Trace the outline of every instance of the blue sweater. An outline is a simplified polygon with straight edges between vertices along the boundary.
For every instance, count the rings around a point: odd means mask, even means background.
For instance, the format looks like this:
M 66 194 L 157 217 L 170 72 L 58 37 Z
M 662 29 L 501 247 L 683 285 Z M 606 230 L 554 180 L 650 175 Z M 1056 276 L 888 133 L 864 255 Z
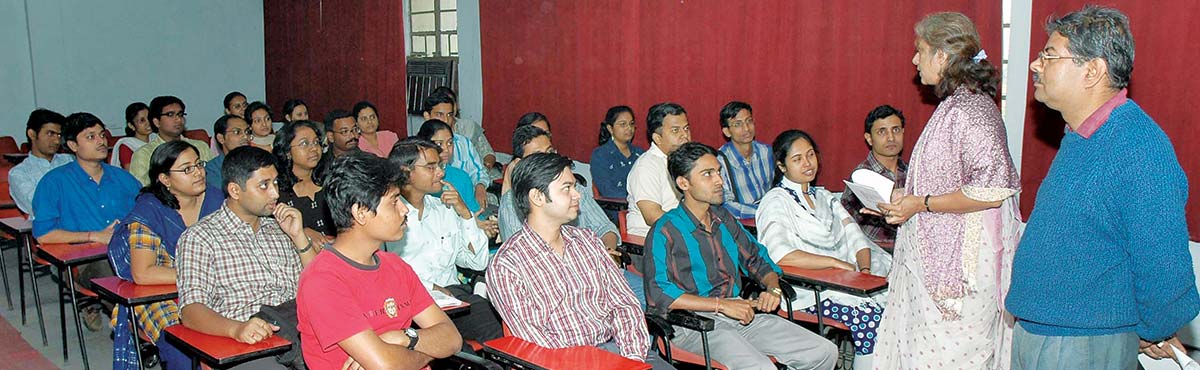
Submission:
M 1036 204 L 1016 252 L 1006 307 L 1029 333 L 1047 336 L 1091 336 L 1133 331 L 1146 341 L 1162 340 L 1196 317 L 1200 306 L 1190 255 L 1185 212 L 1188 184 L 1168 137 L 1140 107 L 1131 100 L 1113 110 L 1108 120 L 1087 140 L 1073 131 L 1066 134 L 1037 195 Z

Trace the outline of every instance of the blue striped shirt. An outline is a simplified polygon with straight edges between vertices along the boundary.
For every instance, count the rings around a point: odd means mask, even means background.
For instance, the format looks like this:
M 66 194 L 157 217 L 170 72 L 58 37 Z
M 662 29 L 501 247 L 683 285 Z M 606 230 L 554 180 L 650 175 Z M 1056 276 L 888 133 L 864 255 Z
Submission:
M 471 142 L 467 137 L 460 135 L 452 135 L 454 151 L 453 155 L 448 165 L 462 170 L 470 176 L 473 184 L 479 184 L 487 186 L 491 180 L 486 168 Z
M 744 158 L 731 141 L 720 147 L 720 151 L 723 155 L 721 176 L 725 185 L 725 200 L 724 207 L 739 219 L 754 218 L 760 200 L 770 188 L 774 172 L 772 164 L 772 156 L 771 147 L 758 141 L 752 141 L 752 154 L 750 158 Z
M 670 304 L 685 293 L 706 297 L 732 298 L 739 296 L 743 274 L 761 281 L 772 272 L 779 273 L 780 269 L 771 260 L 765 247 L 761 244 L 724 208 L 716 206 L 709 207 L 708 225 L 711 233 L 698 226 L 699 220 L 682 205 L 665 213 L 655 224 L 646 240 L 642 270 L 647 278 L 644 282 L 647 301 L 647 312 L 662 314 L 668 312 Z

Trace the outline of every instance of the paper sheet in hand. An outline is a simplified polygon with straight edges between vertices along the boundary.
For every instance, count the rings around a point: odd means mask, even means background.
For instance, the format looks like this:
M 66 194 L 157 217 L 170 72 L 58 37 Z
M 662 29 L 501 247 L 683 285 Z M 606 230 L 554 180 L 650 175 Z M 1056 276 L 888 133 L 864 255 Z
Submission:
M 1192 359 L 1183 351 L 1174 346 L 1169 344 L 1164 345 L 1170 347 L 1175 358 L 1182 370 L 1193 370 L 1200 369 L 1200 363 L 1196 362 Z
M 439 307 L 448 307 L 460 305 L 464 302 L 454 297 L 441 292 L 441 291 L 434 290 L 429 292 L 436 303 Z
M 891 193 L 894 187 L 895 183 L 891 180 L 875 172 L 865 169 L 861 169 L 854 171 L 851 175 L 851 181 L 844 181 L 850 191 L 854 193 L 861 203 L 867 208 L 872 210 L 879 211 L 878 203 L 890 203 Z

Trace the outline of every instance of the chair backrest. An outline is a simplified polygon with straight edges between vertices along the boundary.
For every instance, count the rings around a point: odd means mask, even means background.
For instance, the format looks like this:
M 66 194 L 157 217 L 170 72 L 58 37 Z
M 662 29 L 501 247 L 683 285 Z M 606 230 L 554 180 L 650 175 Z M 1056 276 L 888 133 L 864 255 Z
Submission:
M 29 153 L 31 147 L 29 142 L 24 142 L 20 144 L 20 148 L 19 149 L 20 153 Z
M 20 149 L 14 138 L 11 136 L 4 136 L 0 138 L 0 154 L 19 153 Z
M 10 192 L 10 183 L 6 180 L 4 181 L 0 181 L 0 203 L 6 203 L 13 202 Z M 23 216 L 18 208 L 7 208 L 5 209 L 0 209 L 0 218 L 17 217 Z
M 624 240 L 628 238 L 627 229 L 627 222 L 626 220 L 628 216 L 629 210 L 622 210 L 618 212 L 618 228 L 621 238 Z
M 126 145 L 122 145 L 118 150 L 118 160 L 122 168 L 128 170 L 130 162 L 132 158 L 133 152 L 132 148 Z
M 201 141 L 205 143 L 210 143 L 210 136 L 205 130 L 201 129 L 192 129 L 194 130 L 189 130 L 184 133 L 184 136 L 191 139 Z

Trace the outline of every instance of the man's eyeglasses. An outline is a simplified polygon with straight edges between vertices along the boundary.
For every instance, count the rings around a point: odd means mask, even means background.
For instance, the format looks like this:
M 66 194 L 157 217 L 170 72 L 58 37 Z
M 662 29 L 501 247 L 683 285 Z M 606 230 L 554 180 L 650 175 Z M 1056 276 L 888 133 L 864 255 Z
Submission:
M 348 135 L 352 133 L 356 135 L 361 134 L 362 130 L 356 127 L 354 128 L 346 128 L 339 130 L 333 132 L 340 135 Z
M 1038 52 L 1038 56 L 1037 61 L 1042 62 L 1055 60 L 1062 59 L 1070 59 L 1078 61 L 1082 61 L 1087 60 L 1087 58 L 1076 56 L 1068 56 L 1052 55 L 1048 54 L 1043 51 Z
M 163 112 L 162 115 L 163 116 L 174 118 L 176 117 L 183 118 L 187 116 L 187 113 L 182 111 L 177 111 L 179 112 Z
M 167 172 L 181 172 L 187 175 L 192 175 L 198 170 L 203 171 L 207 162 L 203 160 L 198 160 L 195 164 L 189 165 L 183 167 L 179 169 L 171 169 Z

